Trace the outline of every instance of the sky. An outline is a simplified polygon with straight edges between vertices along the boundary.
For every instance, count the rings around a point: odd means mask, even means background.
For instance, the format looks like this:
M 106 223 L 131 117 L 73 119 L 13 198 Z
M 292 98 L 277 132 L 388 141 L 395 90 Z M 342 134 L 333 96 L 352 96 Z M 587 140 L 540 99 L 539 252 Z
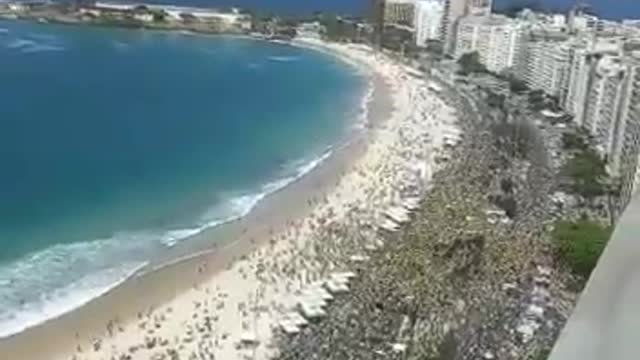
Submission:
M 150 0 L 154 2 L 174 3 L 189 5 L 209 6 L 213 7 L 220 6 L 237 6 L 249 8 L 256 8 L 281 12 L 283 11 L 293 13 L 310 13 L 316 10 L 346 14 L 362 14 L 370 0 Z M 586 0 L 601 17 L 609 18 L 613 19 L 634 18 L 640 19 L 640 0 Z M 567 8 L 573 4 L 576 0 L 534 0 L 553 8 Z M 514 2 L 531 1 L 529 0 L 494 0 L 495 7 L 503 7 Z

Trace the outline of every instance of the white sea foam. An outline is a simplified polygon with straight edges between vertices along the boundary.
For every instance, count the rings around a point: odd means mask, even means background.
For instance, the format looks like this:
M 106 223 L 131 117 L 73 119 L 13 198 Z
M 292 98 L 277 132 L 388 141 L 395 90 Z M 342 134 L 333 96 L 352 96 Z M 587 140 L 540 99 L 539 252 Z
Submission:
M 149 231 L 123 232 L 106 239 L 70 244 L 58 244 L 41 251 L 28 255 L 17 261 L 0 266 L 0 338 L 12 335 L 69 312 L 110 291 L 147 266 L 148 262 L 141 260 L 149 257 L 149 249 L 159 242 L 167 246 L 172 246 L 205 230 L 243 217 L 250 213 L 261 200 L 270 195 L 283 189 L 307 174 L 332 155 L 333 150 L 329 149 L 321 155 L 309 161 L 305 160 L 292 164 L 292 168 L 286 176 L 266 184 L 257 191 L 233 197 L 204 215 L 201 220 L 201 225 L 182 229 Z
M 195 228 L 174 230 L 166 234 L 160 240 L 165 246 L 172 247 L 182 240 L 198 234 L 205 230 L 243 218 L 251 212 L 258 204 L 262 199 L 283 189 L 307 174 L 332 155 L 331 149 L 329 149 L 321 155 L 307 162 L 302 161 L 297 164 L 292 174 L 268 183 L 263 186 L 256 192 L 236 196 L 228 200 L 223 204 L 219 204 L 212 208 L 202 216 L 201 226 Z
M 58 37 L 54 35 L 50 34 L 40 33 L 31 33 L 27 35 L 29 36 L 27 37 L 38 40 L 54 41 L 58 40 Z
M 158 240 L 148 234 L 140 233 L 122 233 L 106 239 L 68 244 L 58 244 L 25 256 L 12 262 L 0 265 L 0 331 L 0 337 L 8 336 L 70 311 L 103 294 L 116 286 L 147 264 L 141 259 L 145 259 L 150 245 Z
M 66 49 L 64 47 L 59 45 L 48 43 L 41 43 L 32 39 L 24 38 L 18 38 L 11 41 L 7 44 L 7 48 L 19 50 L 22 53 L 32 53 L 52 51 L 63 51 Z
M 0 310 L 0 338 L 9 336 L 23 331 L 29 328 L 58 317 L 75 309 L 104 294 L 118 286 L 148 264 L 145 263 L 126 263 L 116 267 L 106 268 L 96 272 L 92 272 L 65 286 L 49 292 L 44 292 L 34 299 L 20 301 L 19 305 L 3 306 Z M 6 279 L 2 281 L 4 289 L 13 285 L 12 281 Z
M 359 115 L 354 124 L 354 128 L 359 129 L 364 129 L 369 122 L 369 106 L 373 100 L 375 88 L 373 82 L 373 80 L 369 80 L 366 92 L 364 96 L 360 105 Z
M 279 62 L 292 62 L 299 61 L 300 59 L 300 57 L 294 56 L 269 56 L 268 59 L 272 61 Z
M 22 53 L 28 53 L 49 52 L 53 52 L 64 51 L 65 49 L 64 47 L 60 46 L 53 45 L 39 44 L 34 44 L 36 45 L 22 47 L 21 50 Z
M 19 38 L 13 40 L 7 44 L 7 47 L 12 49 L 16 49 L 37 45 L 35 41 L 27 39 Z

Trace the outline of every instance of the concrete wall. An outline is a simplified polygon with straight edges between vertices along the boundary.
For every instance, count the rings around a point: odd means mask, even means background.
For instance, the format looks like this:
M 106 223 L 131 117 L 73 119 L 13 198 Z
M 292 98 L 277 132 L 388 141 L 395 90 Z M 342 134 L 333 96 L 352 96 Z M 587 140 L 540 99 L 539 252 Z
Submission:
M 590 279 L 573 313 L 562 332 L 548 360 L 640 360 L 640 196 L 636 194 L 618 224 L 608 245 Z

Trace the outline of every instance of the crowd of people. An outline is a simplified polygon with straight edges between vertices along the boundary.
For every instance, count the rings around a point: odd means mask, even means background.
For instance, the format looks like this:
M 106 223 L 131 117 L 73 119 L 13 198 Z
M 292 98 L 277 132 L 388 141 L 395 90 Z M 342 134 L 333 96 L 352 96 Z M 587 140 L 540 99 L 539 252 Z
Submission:
M 475 99 L 444 85 L 443 96 L 455 110 L 464 134 L 458 145 L 449 149 L 446 164 L 432 179 L 420 210 L 413 214 L 412 220 L 396 233 L 378 233 L 384 240 L 384 247 L 369 252 L 370 261 L 357 265 L 358 275 L 352 284 L 350 294 L 338 298 L 330 307 L 326 318 L 311 324 L 296 336 L 281 335 L 278 345 L 278 360 L 347 359 L 526 359 L 550 348 L 568 315 L 563 270 L 555 268 L 550 249 L 549 226 L 554 219 L 551 213 L 550 195 L 555 187 L 554 172 L 541 139 L 536 136 L 526 139 L 531 150 L 524 156 L 516 156 L 503 144 L 513 139 L 502 139 L 495 126 L 499 121 Z M 513 198 L 516 210 L 509 214 L 492 200 L 497 196 Z

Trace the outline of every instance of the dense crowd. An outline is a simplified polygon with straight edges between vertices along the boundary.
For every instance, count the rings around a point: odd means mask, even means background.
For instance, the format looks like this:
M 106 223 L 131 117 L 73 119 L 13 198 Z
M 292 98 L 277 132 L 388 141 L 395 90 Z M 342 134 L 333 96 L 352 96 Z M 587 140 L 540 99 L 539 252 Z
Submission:
M 501 121 L 471 95 L 444 85 L 443 96 L 458 113 L 459 125 L 464 131 L 462 142 L 448 150 L 447 163 L 433 178 L 420 208 L 409 223 L 396 233 L 379 232 L 368 236 L 377 236 L 384 240 L 384 247 L 368 252 L 369 261 L 354 265 L 358 274 L 351 285 L 351 293 L 339 297 L 329 306 L 327 317 L 308 326 L 299 334 L 292 336 L 282 334 L 278 342 L 278 360 L 341 359 L 528 359 L 551 346 L 567 316 L 567 307 L 563 306 L 565 278 L 561 270 L 555 269 L 549 247 L 548 229 L 552 221 L 550 197 L 554 190 L 554 170 L 539 133 L 532 129 L 524 140 L 530 149 L 525 156 L 516 156 L 504 144 L 514 140 L 496 131 L 496 123 Z M 496 198 L 511 198 L 515 206 L 508 212 Z M 349 237 L 347 229 L 340 236 Z

